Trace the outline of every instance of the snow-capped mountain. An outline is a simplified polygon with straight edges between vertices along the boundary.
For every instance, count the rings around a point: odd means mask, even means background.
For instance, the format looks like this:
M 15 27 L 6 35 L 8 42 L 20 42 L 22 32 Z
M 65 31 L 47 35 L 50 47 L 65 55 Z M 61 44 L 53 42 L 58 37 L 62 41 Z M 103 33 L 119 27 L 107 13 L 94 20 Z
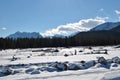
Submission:
M 19 32 L 19 31 L 15 33 L 8 36 L 6 37 L 9 38 L 15 38 L 13 39 L 20 38 L 39 38 L 37 37 L 42 38 L 42 37 L 39 33 L 35 32 L 30 32 L 32 33 L 28 32 Z
M 120 22 L 107 22 L 102 24 L 101 24 L 97 26 L 96 27 L 91 29 L 90 31 L 94 31 L 105 30 L 110 30 L 118 26 L 119 24 L 120 26 Z

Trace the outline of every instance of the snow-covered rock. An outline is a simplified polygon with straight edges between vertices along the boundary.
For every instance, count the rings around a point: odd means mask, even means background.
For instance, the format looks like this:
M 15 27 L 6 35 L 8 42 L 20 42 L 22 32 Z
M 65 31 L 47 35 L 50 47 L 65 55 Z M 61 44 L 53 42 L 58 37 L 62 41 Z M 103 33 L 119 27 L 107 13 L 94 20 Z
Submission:
M 40 74 L 39 70 L 34 70 L 30 73 L 33 74 Z
M 109 69 L 110 68 L 110 64 L 104 64 L 98 63 L 93 67 L 96 68 L 104 68 Z
M 106 65 L 99 63 L 98 63 L 93 67 L 96 68 L 106 68 Z
M 89 61 L 85 63 L 85 68 L 89 68 L 95 66 L 96 62 L 93 60 Z
M 67 70 L 67 65 L 64 63 L 59 63 L 61 62 L 55 64 L 57 65 L 55 67 L 59 70 Z
M 120 58 L 116 56 L 117 57 L 113 57 L 112 59 L 113 63 L 117 63 L 120 64 Z
M 12 74 L 14 74 L 14 75 L 21 72 L 22 71 L 16 70 L 14 70 Z
M 54 67 L 49 67 L 51 66 L 47 67 L 43 67 L 36 69 L 42 71 L 53 72 L 58 70 Z
M 30 73 L 36 69 L 34 68 L 30 68 L 25 71 L 26 73 Z
M 112 62 L 111 67 L 118 67 L 118 64 L 117 63 L 113 63 Z
M 105 64 L 107 63 L 107 60 L 103 57 L 98 57 L 98 63 Z
M 69 63 L 67 66 L 69 70 L 78 70 L 83 68 L 83 66 L 82 65 L 78 65 L 73 63 Z
M 109 64 L 113 63 L 112 59 L 107 59 L 107 63 Z
M 9 75 L 12 74 L 13 70 L 11 69 L 12 68 L 6 67 L 0 72 L 5 75 Z

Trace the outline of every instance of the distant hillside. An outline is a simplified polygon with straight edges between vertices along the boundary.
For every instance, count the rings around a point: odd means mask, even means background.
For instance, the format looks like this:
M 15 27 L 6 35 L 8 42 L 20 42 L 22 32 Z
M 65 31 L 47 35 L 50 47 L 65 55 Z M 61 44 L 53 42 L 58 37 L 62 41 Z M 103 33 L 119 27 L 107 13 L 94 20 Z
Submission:
M 30 32 L 32 33 L 28 32 L 19 32 L 19 31 L 15 33 L 8 36 L 6 37 L 9 38 L 15 38 L 13 39 L 20 38 L 42 38 L 42 37 L 39 33 L 35 32 Z
M 119 24 L 120 26 L 120 22 L 107 22 L 102 24 L 101 24 L 90 30 L 90 31 L 94 31 L 105 30 L 110 30 L 118 26 Z
M 119 23 L 106 23 L 102 24 L 98 26 L 95 28 L 94 28 L 87 32 L 80 32 L 77 34 L 73 36 L 73 37 L 78 45 L 111 45 L 120 44 L 120 25 L 118 25 Z M 103 29 L 103 26 L 101 29 L 101 25 L 105 25 Z M 114 28 L 113 25 L 113 24 L 114 24 Z M 115 26 L 116 25 L 118 26 Z M 106 29 L 107 28 L 109 29 Z
M 118 25 L 118 26 L 110 30 L 116 32 L 120 32 L 120 25 Z
M 110 31 L 102 30 L 104 31 L 100 30 L 102 31 L 96 31 L 82 32 L 79 33 L 72 37 L 75 39 L 75 40 L 77 44 L 75 45 L 79 44 L 77 45 L 86 45 L 84 46 L 91 45 L 111 45 L 120 44 L 120 32 Z

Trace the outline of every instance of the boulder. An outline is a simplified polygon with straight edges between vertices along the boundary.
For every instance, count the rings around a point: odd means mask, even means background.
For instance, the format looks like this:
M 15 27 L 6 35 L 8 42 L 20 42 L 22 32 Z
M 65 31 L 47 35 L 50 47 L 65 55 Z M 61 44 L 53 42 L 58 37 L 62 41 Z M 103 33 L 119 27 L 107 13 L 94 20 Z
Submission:
M 98 63 L 105 64 L 107 64 L 107 60 L 103 57 L 98 57 Z
M 37 70 L 44 71 L 52 72 L 57 71 L 57 69 L 53 67 L 40 67 L 42 68 L 38 68 Z
M 112 60 L 113 63 L 117 63 L 120 64 L 120 59 L 117 55 L 116 57 L 113 57 Z
M 96 62 L 93 60 L 91 61 L 89 61 L 85 63 L 85 68 L 89 68 L 95 66 Z
M 117 63 L 113 63 L 112 62 L 111 67 L 118 67 L 118 64 Z
M 64 54 L 65 57 L 70 56 L 68 54 Z
M 39 70 L 34 70 L 30 73 L 33 74 L 40 74 Z
M 5 75 L 10 75 L 13 71 L 11 68 L 7 67 L 8 68 L 4 68 L 1 73 Z
M 70 63 L 67 65 L 69 70 L 78 70 L 83 68 L 81 64 L 81 66 L 73 63 Z
M 67 65 L 64 63 L 59 63 L 61 62 L 55 64 L 57 65 L 55 67 L 59 70 L 67 70 Z
M 104 67 L 104 65 L 100 63 L 98 63 L 93 67 L 97 68 Z
M 30 73 L 35 70 L 34 68 L 30 68 L 25 71 L 26 73 Z

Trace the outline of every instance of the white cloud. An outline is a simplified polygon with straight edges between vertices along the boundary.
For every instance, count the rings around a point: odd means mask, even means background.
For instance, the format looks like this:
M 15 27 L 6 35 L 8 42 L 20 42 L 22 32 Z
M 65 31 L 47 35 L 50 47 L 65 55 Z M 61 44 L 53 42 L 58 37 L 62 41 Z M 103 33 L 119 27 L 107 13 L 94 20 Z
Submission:
M 120 15 L 120 11 L 116 10 L 115 9 L 115 13 L 118 15 Z
M 83 31 L 87 31 L 96 26 L 105 22 L 106 19 L 108 19 L 108 17 L 103 18 L 99 17 L 95 17 L 97 18 L 84 19 L 79 21 L 80 22 L 65 24 L 67 25 L 61 25 L 53 29 L 45 31 L 46 32 L 42 33 L 41 34 L 46 37 L 49 36 L 53 36 L 57 34 L 66 34 L 66 35 L 74 32 L 78 32 L 79 30 L 79 32 Z
M 120 11 L 119 10 L 115 10 L 116 15 L 117 14 L 119 20 L 120 22 Z
M 3 30 L 4 30 L 8 29 L 5 27 L 0 28 Z
M 110 18 L 108 17 L 101 17 L 97 16 L 96 19 L 102 20 L 106 20 Z

